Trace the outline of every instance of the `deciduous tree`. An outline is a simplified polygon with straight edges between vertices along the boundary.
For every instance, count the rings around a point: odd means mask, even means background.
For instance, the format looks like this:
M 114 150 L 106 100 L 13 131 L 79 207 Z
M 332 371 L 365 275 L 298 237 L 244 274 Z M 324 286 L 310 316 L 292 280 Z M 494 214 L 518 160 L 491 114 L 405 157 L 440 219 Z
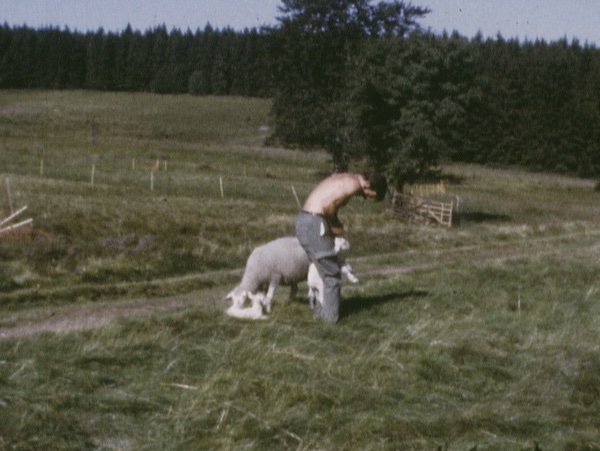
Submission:
M 351 141 L 347 98 L 349 94 L 349 81 L 354 68 L 356 58 L 365 42 L 373 38 L 384 36 L 406 37 L 410 32 L 418 28 L 416 20 L 426 14 L 428 10 L 398 1 L 374 4 L 369 0 L 282 0 L 280 22 L 281 26 L 276 33 L 278 57 L 277 89 L 273 109 L 276 120 L 276 136 L 284 145 L 308 148 L 324 148 L 332 154 L 335 169 L 345 170 L 348 162 Z

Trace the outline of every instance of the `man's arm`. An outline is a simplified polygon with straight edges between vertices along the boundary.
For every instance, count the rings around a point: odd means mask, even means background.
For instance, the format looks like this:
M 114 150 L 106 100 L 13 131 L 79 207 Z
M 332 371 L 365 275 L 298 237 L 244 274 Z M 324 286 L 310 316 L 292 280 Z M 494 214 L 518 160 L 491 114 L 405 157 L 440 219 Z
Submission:
M 342 236 L 344 232 L 344 227 L 340 220 L 338 219 L 337 214 L 329 220 L 329 222 L 332 232 L 334 236 Z

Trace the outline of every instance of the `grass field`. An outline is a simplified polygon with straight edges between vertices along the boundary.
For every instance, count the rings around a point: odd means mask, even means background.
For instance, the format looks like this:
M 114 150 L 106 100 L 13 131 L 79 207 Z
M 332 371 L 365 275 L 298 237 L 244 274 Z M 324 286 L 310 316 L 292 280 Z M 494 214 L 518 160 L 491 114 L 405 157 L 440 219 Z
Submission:
M 239 280 L 244 263 L 253 246 L 292 232 L 298 202 L 331 167 L 327 155 L 262 147 L 270 121 L 268 100 L 71 92 L 0 92 L 0 182 L 9 179 L 14 208 L 28 207 L 22 218 L 33 218 L 33 227 L 0 235 L 0 449 L 147 450 L 163 449 L 436 450 L 600 450 L 600 198 L 593 181 L 510 170 L 455 165 L 444 167 L 451 193 L 462 200 L 453 228 L 401 223 L 385 213 L 386 206 L 354 199 L 340 214 L 353 248 L 346 254 L 361 282 L 345 288 L 340 323 L 331 325 L 312 319 L 303 293 L 297 301 L 287 301 L 288 289 L 277 289 L 273 313 L 266 322 L 237 321 L 224 315 L 223 297 Z M 0 218 L 9 213 L 8 193 L 0 186 Z

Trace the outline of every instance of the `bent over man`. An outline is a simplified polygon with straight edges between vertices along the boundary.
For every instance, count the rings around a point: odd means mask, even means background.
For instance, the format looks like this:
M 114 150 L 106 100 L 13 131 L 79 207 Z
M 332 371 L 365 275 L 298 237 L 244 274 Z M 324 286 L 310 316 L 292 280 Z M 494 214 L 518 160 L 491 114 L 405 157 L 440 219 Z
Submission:
M 338 210 L 347 204 L 353 196 L 360 196 L 378 201 L 383 200 L 387 191 L 387 183 L 384 177 L 374 172 L 367 174 L 340 173 L 331 175 L 320 182 L 307 197 L 296 221 L 296 234 L 300 243 L 307 253 L 310 261 L 314 263 L 324 283 L 323 305 L 316 303 L 314 314 L 327 322 L 334 323 L 339 320 L 339 307 L 341 291 L 341 273 L 334 248 L 334 237 L 343 235 L 344 229 L 338 217 Z

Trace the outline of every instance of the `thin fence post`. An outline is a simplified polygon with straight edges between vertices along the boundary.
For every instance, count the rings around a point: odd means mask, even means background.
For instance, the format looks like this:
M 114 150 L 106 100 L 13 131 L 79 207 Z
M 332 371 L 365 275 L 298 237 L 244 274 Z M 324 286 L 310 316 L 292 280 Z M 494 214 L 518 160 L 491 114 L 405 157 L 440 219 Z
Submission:
M 301 204 L 299 198 L 295 189 L 293 185 L 291 185 L 291 188 L 292 190 L 297 203 L 298 207 L 301 208 Z
M 12 193 L 10 187 L 10 179 L 7 177 L 5 180 L 5 182 L 7 193 L 10 211 L 11 214 L 14 213 L 13 202 Z

